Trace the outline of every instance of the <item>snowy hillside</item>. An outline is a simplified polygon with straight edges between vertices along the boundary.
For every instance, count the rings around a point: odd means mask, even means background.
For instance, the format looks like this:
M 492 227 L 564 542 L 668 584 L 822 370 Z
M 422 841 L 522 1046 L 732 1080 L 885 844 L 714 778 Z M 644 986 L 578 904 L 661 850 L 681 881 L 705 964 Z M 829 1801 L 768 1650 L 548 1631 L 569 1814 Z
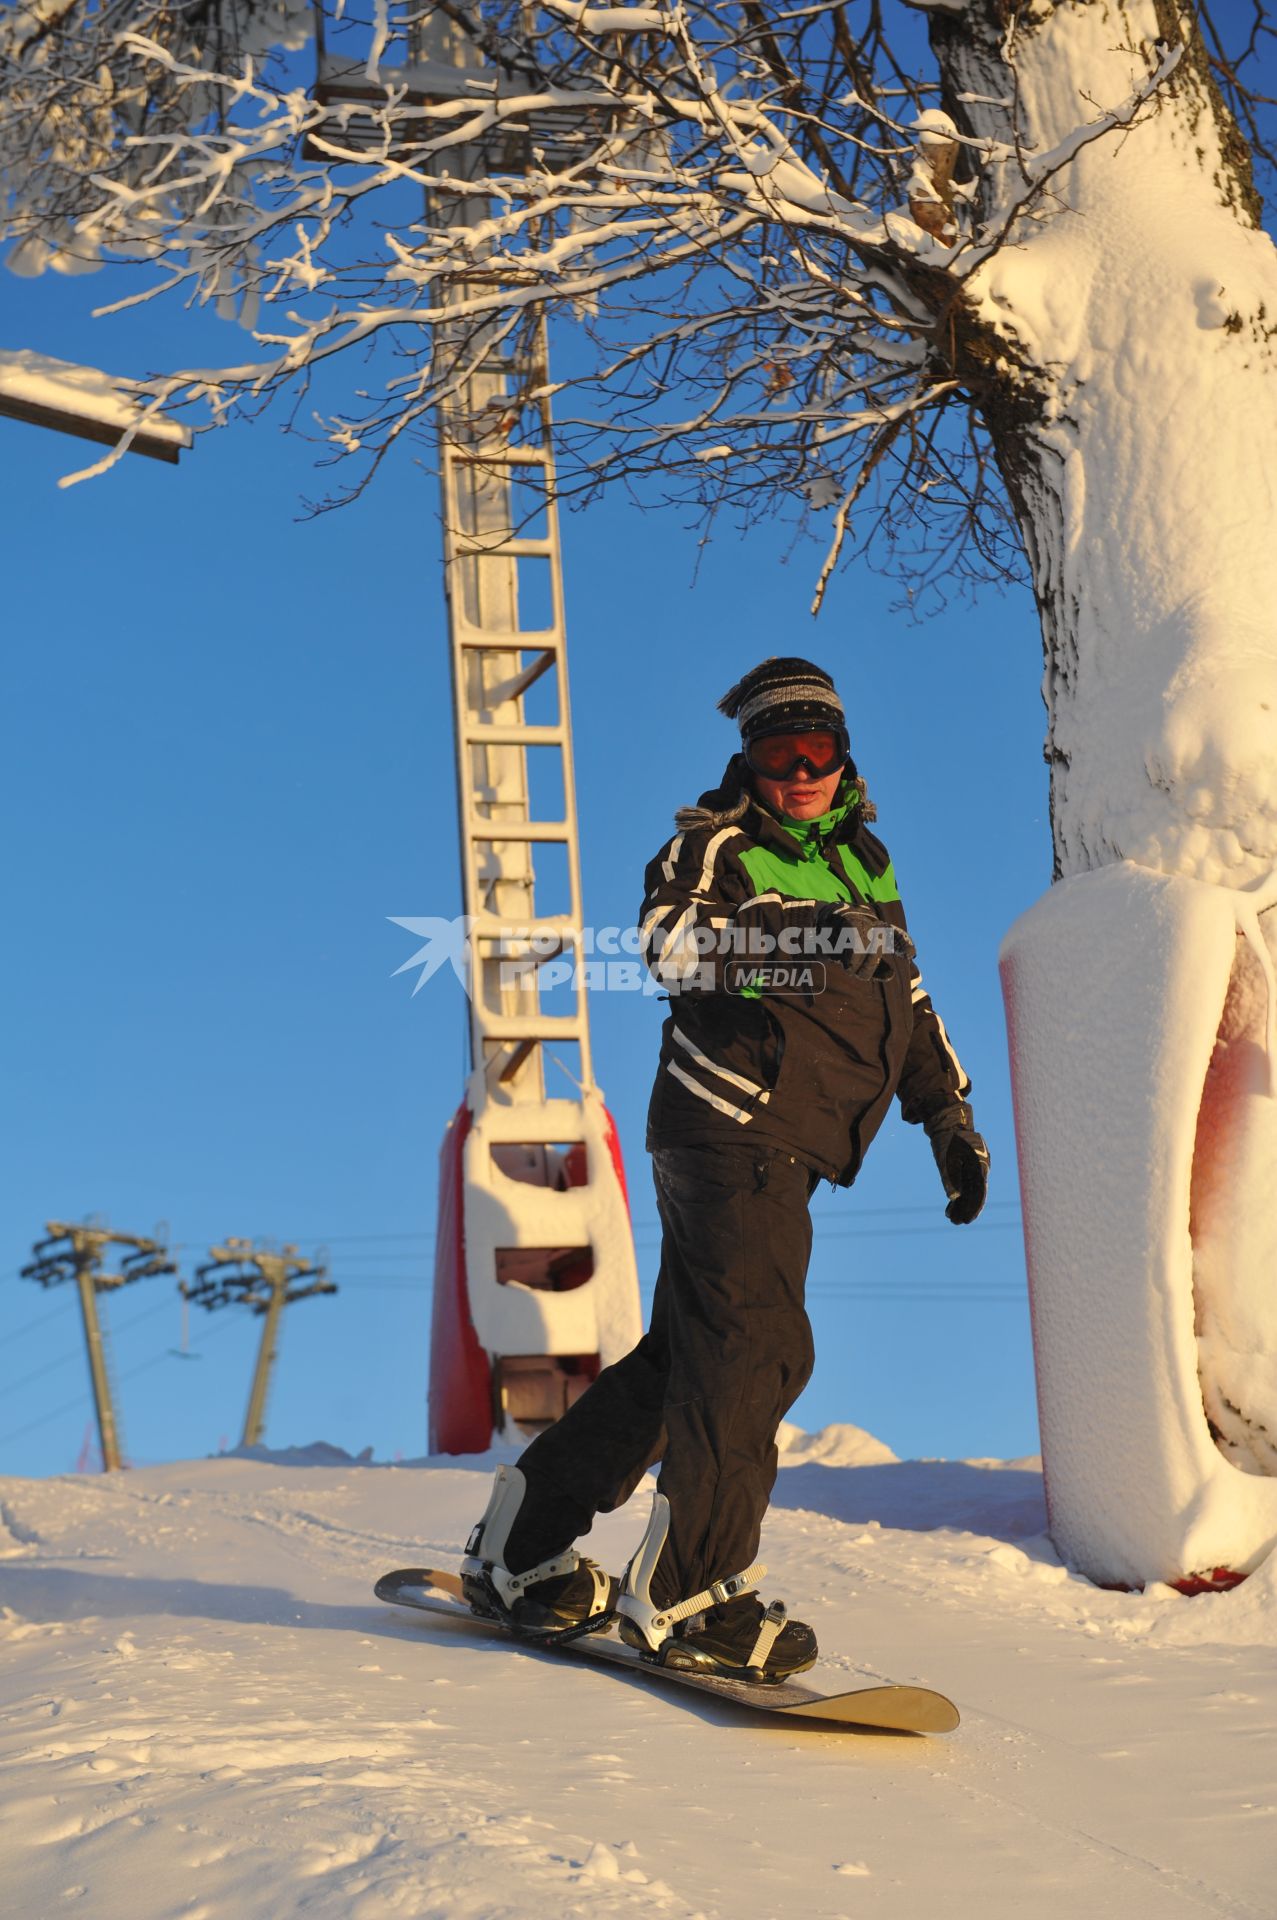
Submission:
M 902 1462 L 854 1427 L 807 1436 L 792 1429 L 764 1542 L 768 1582 L 819 1629 L 827 1688 L 865 1673 L 938 1686 L 959 1701 L 964 1726 L 947 1738 L 811 1733 L 746 1720 L 719 1706 L 386 1609 L 370 1599 L 372 1577 L 397 1563 L 457 1564 L 461 1540 L 484 1503 L 487 1462 L 376 1468 L 321 1450 L 160 1466 L 113 1477 L 0 1482 L 0 1877 L 10 1914 L 110 1920 L 541 1920 L 564 1915 L 769 1920 L 774 1916 L 1072 1920 L 1163 1920 L 1204 1913 L 1271 1917 L 1277 1841 L 1277 1571 L 1271 1563 L 1230 1596 L 1104 1593 L 1066 1574 L 1046 1543 L 1037 1463 Z M 643 1527 L 645 1498 L 596 1529 L 600 1557 L 619 1566 Z

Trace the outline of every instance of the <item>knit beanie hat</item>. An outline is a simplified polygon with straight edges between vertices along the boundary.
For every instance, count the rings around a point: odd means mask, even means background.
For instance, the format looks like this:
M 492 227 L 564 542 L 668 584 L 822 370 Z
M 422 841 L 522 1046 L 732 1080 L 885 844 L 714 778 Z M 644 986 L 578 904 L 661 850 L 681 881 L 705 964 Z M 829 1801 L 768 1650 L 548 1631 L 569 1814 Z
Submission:
M 772 657 L 749 671 L 718 702 L 719 711 L 738 723 L 744 743 L 768 733 L 793 730 L 832 729 L 846 736 L 846 716 L 830 675 L 809 661 L 798 657 Z

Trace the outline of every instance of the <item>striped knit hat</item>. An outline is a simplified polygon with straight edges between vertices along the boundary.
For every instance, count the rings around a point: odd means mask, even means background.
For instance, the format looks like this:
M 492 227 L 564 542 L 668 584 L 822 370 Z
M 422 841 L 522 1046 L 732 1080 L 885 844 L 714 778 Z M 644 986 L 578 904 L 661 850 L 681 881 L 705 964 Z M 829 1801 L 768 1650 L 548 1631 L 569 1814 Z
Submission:
M 772 657 L 749 671 L 718 702 L 719 711 L 738 722 L 745 743 L 764 734 L 790 730 L 833 729 L 847 735 L 844 710 L 830 675 L 809 661 L 795 657 Z

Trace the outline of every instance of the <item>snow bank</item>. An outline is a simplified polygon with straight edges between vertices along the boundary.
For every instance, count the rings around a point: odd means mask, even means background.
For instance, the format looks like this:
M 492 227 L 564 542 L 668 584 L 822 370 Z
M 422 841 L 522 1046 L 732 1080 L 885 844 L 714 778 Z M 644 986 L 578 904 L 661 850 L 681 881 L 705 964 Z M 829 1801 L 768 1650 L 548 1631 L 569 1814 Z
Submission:
M 78 1913 L 105 1920 L 625 1920 L 914 1919 L 933 1912 L 968 1920 L 1034 1920 L 1271 1912 L 1271 1810 L 1277 1803 L 1277 1582 L 1269 1565 L 1233 1594 L 1186 1600 L 1162 1587 L 1141 1595 L 1098 1591 L 1020 1529 L 1040 1477 L 1022 1462 L 797 1463 L 779 1476 L 778 1493 L 802 1482 L 802 1507 L 773 1509 L 763 1530 L 769 1589 L 817 1627 L 827 1687 L 883 1675 L 943 1688 L 959 1701 L 964 1726 L 947 1740 L 794 1734 L 604 1672 L 380 1607 L 369 1592 L 375 1575 L 395 1564 L 455 1565 L 485 1492 L 476 1463 L 377 1472 L 348 1459 L 324 1467 L 312 1447 L 99 1476 L 0 1482 L 9 1556 L 0 1561 L 0 1881 L 15 1915 Z M 597 1524 L 591 1542 L 606 1565 L 621 1565 L 647 1519 L 642 1497 Z M 981 1489 L 981 1528 L 960 1525 L 960 1501 Z
M 251 1460 L 287 1467 L 334 1466 L 338 1465 L 465 1468 L 490 1472 L 496 1465 L 516 1459 L 526 1442 L 500 1440 L 482 1453 L 460 1456 L 425 1456 L 395 1463 L 375 1462 L 371 1446 L 356 1455 L 319 1439 L 307 1445 L 276 1448 L 260 1445 L 225 1450 L 218 1458 Z M 897 1457 L 889 1447 L 862 1428 L 848 1423 L 833 1423 L 812 1434 L 786 1420 L 778 1431 L 777 1444 L 782 1468 L 816 1462 L 829 1466 L 862 1466 L 896 1462 Z
M 1052 1535 L 1065 1559 L 1098 1580 L 1140 1584 L 1222 1566 L 1252 1569 L 1277 1541 L 1277 1481 L 1242 1473 L 1214 1446 L 1204 1410 L 1196 1335 L 1190 1197 L 1199 1110 L 1233 970 L 1237 941 L 1236 897 L 1228 890 L 1123 864 L 1062 881 L 1013 926 L 1002 948 L 1046 1484 Z
M 269 1448 L 260 1444 L 225 1450 L 218 1458 L 250 1460 L 292 1467 L 305 1467 L 351 1465 L 372 1465 L 372 1447 L 365 1448 L 356 1456 L 328 1442 L 316 1441 L 303 1446 L 291 1446 L 284 1448 Z
M 776 1438 L 781 1468 L 816 1462 L 828 1466 L 860 1466 L 894 1462 L 897 1458 L 891 1449 L 861 1428 L 847 1423 L 830 1424 L 811 1435 L 791 1422 L 783 1422 Z

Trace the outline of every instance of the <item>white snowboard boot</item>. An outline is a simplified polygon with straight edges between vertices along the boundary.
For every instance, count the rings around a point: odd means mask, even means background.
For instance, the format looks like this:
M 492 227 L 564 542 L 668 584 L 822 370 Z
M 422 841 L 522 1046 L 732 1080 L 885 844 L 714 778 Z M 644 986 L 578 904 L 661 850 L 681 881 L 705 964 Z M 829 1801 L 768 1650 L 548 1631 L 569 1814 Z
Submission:
M 505 1563 L 506 1546 L 525 1494 L 526 1480 L 518 1467 L 497 1467 L 488 1506 L 470 1536 L 461 1571 L 462 1586 L 471 1610 L 532 1638 L 569 1639 L 608 1628 L 613 1618 L 619 1582 L 571 1548 L 525 1571 L 511 1573 Z

